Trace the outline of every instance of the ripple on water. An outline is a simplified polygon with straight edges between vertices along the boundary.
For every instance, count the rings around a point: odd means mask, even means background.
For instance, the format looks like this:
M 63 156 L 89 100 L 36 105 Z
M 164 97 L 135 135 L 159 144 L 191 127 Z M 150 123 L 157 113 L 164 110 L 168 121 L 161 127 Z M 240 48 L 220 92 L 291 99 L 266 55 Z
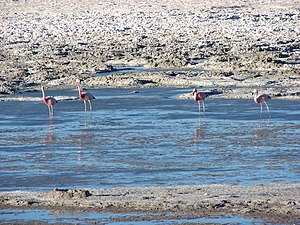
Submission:
M 298 155 L 300 131 L 299 112 L 297 115 L 298 101 L 272 100 L 270 106 L 273 118 L 269 121 L 265 113 L 263 119 L 259 120 L 259 107 L 250 100 L 232 99 L 234 100 L 206 99 L 206 117 L 198 115 L 196 103 L 191 100 L 177 100 L 176 95 L 189 90 L 177 89 L 138 89 L 139 93 L 135 95 L 127 94 L 132 90 L 124 89 L 96 89 L 92 92 L 100 98 L 93 101 L 94 111 L 84 113 L 82 101 L 70 101 L 58 103 L 55 118 L 49 119 L 46 105 L 33 102 L 1 102 L 0 123 L 0 165 L 5 171 L 0 175 L 1 181 L 0 188 L 4 190 L 27 189 L 50 189 L 54 187 L 92 187 L 145 186 L 164 186 L 219 183 L 248 184 L 271 182 L 299 182 L 299 159 Z M 58 90 L 58 95 L 69 95 L 71 90 Z M 26 182 L 24 176 L 31 181 Z M 38 93 L 28 93 L 33 96 Z

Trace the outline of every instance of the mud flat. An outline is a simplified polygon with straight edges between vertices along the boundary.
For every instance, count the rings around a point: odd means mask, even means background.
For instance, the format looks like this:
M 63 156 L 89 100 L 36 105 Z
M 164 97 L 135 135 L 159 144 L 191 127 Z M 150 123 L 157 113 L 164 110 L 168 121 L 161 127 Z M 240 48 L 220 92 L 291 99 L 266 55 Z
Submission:
M 36 209 L 46 209 L 61 212 L 72 210 L 104 212 L 126 212 L 159 213 L 162 218 L 165 212 L 173 213 L 173 216 L 179 218 L 190 214 L 190 217 L 200 217 L 208 213 L 225 212 L 252 218 L 262 218 L 274 222 L 288 224 L 296 223 L 300 221 L 300 184 L 282 184 L 274 183 L 249 186 L 231 185 L 211 185 L 189 186 L 163 187 L 125 188 L 101 189 L 55 189 L 49 192 L 23 192 L 19 191 L 11 192 L 0 192 L 0 208 L 7 208 Z
M 275 96 L 299 98 L 300 92 L 300 48 L 299 43 L 300 29 L 300 5 L 298 1 L 239 1 L 233 0 L 211 1 L 157 1 L 152 4 L 142 0 L 125 1 L 121 0 L 111 2 L 91 0 L 85 2 L 60 0 L 56 1 L 19 0 L 17 1 L 0 1 L 1 10 L 0 15 L 0 94 L 8 94 L 21 92 L 26 89 L 36 89 L 42 84 L 54 88 L 74 85 L 74 81 L 79 77 L 86 86 L 101 87 L 175 87 L 213 86 L 223 88 L 250 87 L 276 88 Z M 141 73 L 110 75 L 103 77 L 94 76 L 98 72 L 112 70 L 117 66 L 143 66 L 149 68 L 175 68 L 175 72 Z M 176 72 L 177 68 L 196 68 L 208 70 L 210 72 Z

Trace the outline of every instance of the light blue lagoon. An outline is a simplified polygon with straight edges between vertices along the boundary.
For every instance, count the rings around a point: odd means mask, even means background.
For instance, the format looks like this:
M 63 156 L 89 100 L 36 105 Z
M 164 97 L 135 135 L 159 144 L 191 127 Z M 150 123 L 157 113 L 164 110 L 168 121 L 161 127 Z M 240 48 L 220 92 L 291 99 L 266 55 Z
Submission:
M 236 184 L 249 185 L 259 183 L 282 182 L 300 182 L 300 119 L 299 101 L 281 100 L 271 100 L 269 104 L 272 116 L 270 121 L 266 110 L 263 115 L 264 119 L 259 119 L 259 105 L 255 104 L 252 99 L 246 100 L 235 99 L 233 100 L 208 98 L 205 103 L 207 112 L 199 117 L 197 105 L 194 101 L 175 99 L 179 94 L 192 91 L 188 89 L 168 89 L 97 89 L 91 90 L 97 99 L 93 101 L 94 111 L 85 113 L 82 101 L 63 101 L 55 105 L 55 115 L 53 119 L 49 119 L 47 107 L 41 101 L 15 102 L 0 102 L 0 169 L 0 191 L 23 190 L 49 190 L 56 187 L 65 188 L 96 188 L 188 185 L 215 184 Z M 66 90 L 48 91 L 48 95 L 77 95 L 77 90 Z M 40 92 L 24 94 L 28 97 L 40 97 Z M 132 94 L 133 90 L 140 92 Z

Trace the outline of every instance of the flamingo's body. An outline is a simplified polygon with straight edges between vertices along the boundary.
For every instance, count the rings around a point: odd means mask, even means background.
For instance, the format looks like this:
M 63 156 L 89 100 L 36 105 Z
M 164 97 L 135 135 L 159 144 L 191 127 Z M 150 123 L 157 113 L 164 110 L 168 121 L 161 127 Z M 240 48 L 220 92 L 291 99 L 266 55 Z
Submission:
M 266 94 L 258 95 L 258 90 L 256 89 L 254 89 L 252 93 L 254 96 L 254 102 L 258 104 L 260 104 L 260 117 L 262 117 L 262 104 L 263 102 L 266 106 L 267 110 L 269 114 L 269 118 L 271 118 L 270 112 L 267 102 L 270 98 L 271 100 L 271 96 L 270 96 Z
M 198 102 L 198 106 L 199 112 L 200 114 L 200 102 L 202 102 L 203 110 L 205 115 L 205 106 L 204 101 L 207 95 L 206 94 L 202 92 L 198 92 L 197 89 L 193 89 L 192 93 L 194 100 Z
M 80 99 L 84 101 L 85 111 L 87 110 L 86 101 L 90 102 L 89 103 L 90 109 L 90 111 L 92 111 L 92 107 L 91 100 L 96 98 L 91 94 L 93 93 L 87 92 L 83 92 L 81 89 L 80 84 L 81 83 L 77 82 L 77 86 L 79 94 Z
M 43 85 L 41 88 L 43 96 L 43 101 L 48 107 L 49 112 L 49 116 L 53 116 L 54 114 L 53 106 L 57 103 L 57 100 L 53 97 L 51 96 L 47 96 L 46 98 L 45 89 Z

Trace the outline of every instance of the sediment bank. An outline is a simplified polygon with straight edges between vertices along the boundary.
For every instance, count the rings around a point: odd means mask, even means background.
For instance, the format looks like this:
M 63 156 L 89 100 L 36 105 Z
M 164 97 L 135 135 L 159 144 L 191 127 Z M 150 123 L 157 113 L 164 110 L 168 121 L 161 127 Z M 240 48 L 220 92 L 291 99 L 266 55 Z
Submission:
M 54 210 L 59 213 L 69 210 L 73 210 L 103 212 L 129 212 L 158 213 L 163 216 L 166 212 L 173 213 L 174 217 L 182 214 L 182 216 L 189 214 L 194 217 L 200 217 L 208 213 L 225 212 L 239 215 L 244 217 L 257 218 L 263 218 L 275 222 L 290 224 L 300 222 L 300 184 L 282 184 L 274 183 L 272 184 L 265 184 L 248 186 L 234 185 L 210 185 L 188 186 L 166 187 L 123 188 L 101 189 L 57 189 L 47 192 L 24 192 L 20 191 L 10 192 L 0 192 L 0 208 L 42 209 Z

